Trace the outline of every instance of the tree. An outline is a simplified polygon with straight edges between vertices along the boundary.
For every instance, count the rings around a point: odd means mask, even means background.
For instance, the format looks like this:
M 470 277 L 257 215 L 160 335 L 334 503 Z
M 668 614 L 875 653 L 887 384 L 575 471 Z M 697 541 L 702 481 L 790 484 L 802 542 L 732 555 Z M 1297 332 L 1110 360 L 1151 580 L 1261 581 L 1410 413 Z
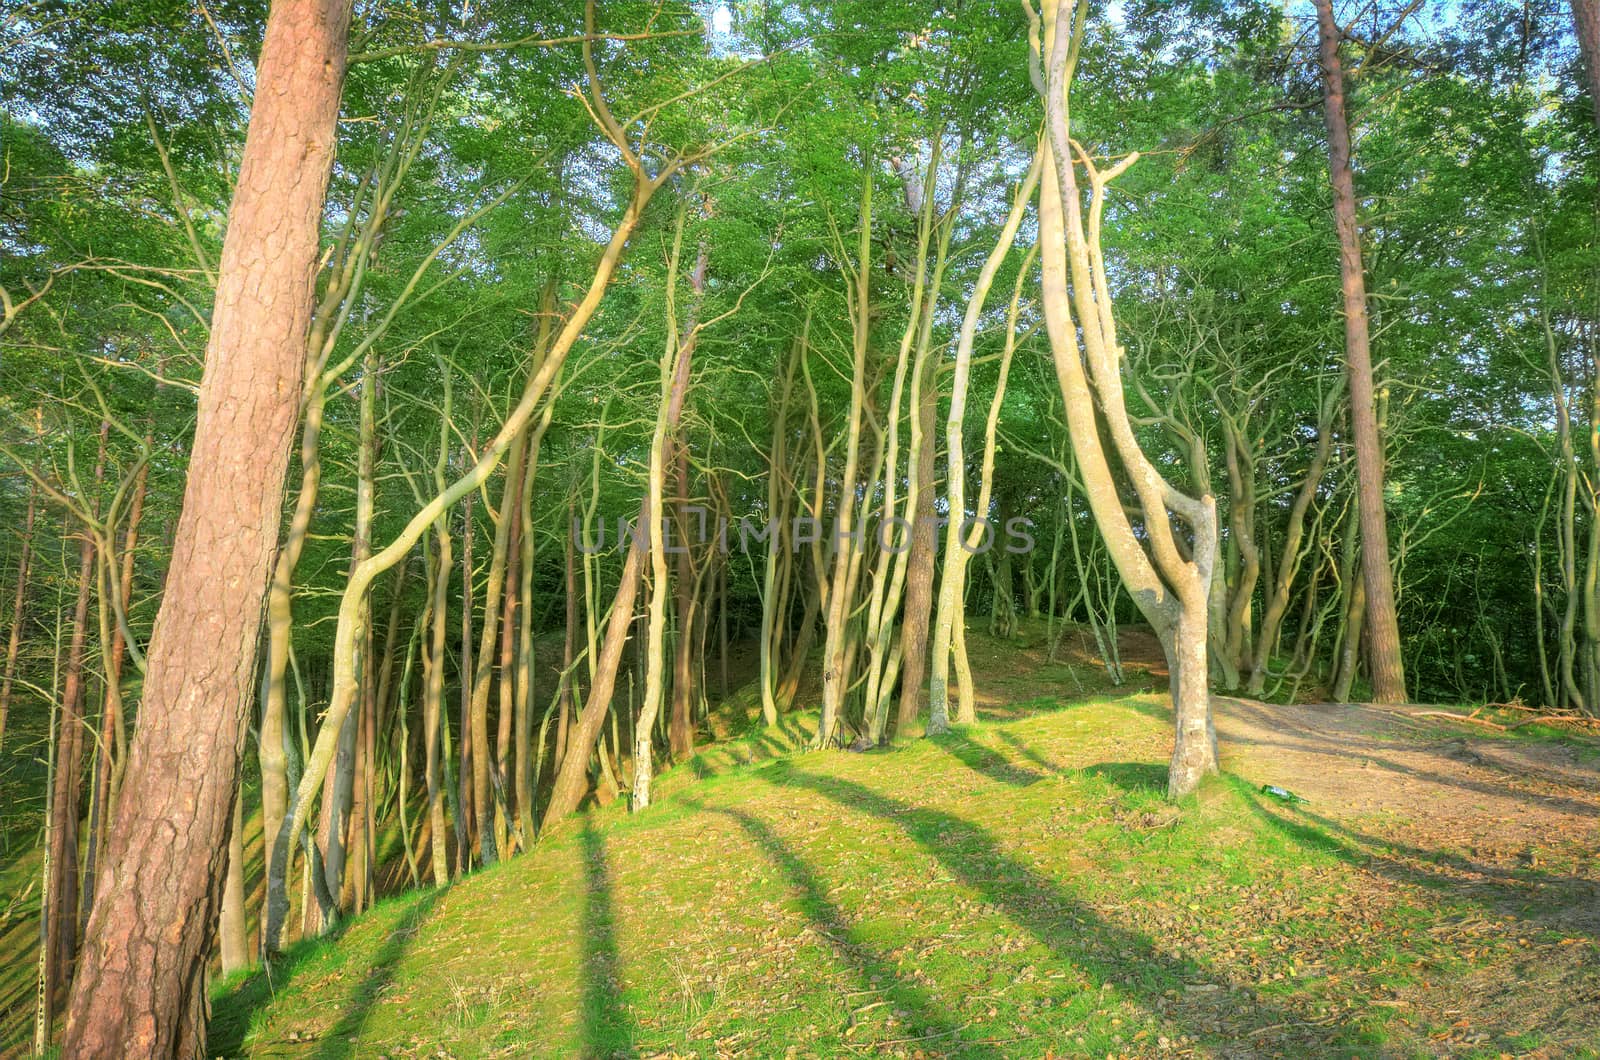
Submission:
M 1318 51 L 1323 77 L 1323 108 L 1328 140 L 1328 158 L 1335 224 L 1339 239 L 1350 416 L 1356 460 L 1362 572 L 1366 602 L 1366 634 L 1374 700 L 1383 703 L 1400 703 L 1407 699 L 1391 564 L 1384 490 L 1384 439 L 1378 425 L 1361 236 L 1351 164 L 1351 142 L 1346 112 L 1345 81 L 1340 55 L 1341 32 L 1334 18 L 1332 0 L 1315 0 L 1318 20 Z
M 72 1056 L 204 1056 L 205 966 L 215 931 L 268 571 L 276 538 L 291 435 L 298 414 L 322 207 L 330 170 L 346 55 L 349 9 L 344 0 L 274 0 L 257 67 L 257 89 L 222 253 L 188 480 L 165 593 L 148 654 L 144 697 L 80 963 L 69 1003 L 64 1050 Z
M 1217 547 L 1216 506 L 1207 482 L 1199 499 L 1174 489 L 1140 448 L 1127 411 L 1120 366 L 1124 351 L 1117 339 L 1112 300 L 1100 239 L 1106 184 L 1138 159 L 1132 154 L 1102 173 L 1070 136 L 1068 96 L 1083 42 L 1088 4 L 1046 0 L 1038 16 L 1031 13 L 1035 85 L 1044 98 L 1046 131 L 1039 144 L 1042 160 L 1039 215 L 1044 313 L 1074 450 L 1094 518 L 1126 588 L 1161 640 L 1168 661 L 1177 735 L 1169 772 L 1168 797 L 1178 798 L 1195 791 L 1204 775 L 1217 770 L 1214 730 L 1211 723 L 1208 653 L 1209 598 Z M 1096 406 L 1104 416 L 1114 452 L 1133 487 L 1143 518 L 1143 534 L 1137 534 L 1123 506 L 1097 421 Z M 1180 549 L 1170 511 L 1187 523 L 1192 537 L 1187 559 Z M 1086 221 L 1076 171 L 1081 164 L 1090 180 L 1090 208 Z

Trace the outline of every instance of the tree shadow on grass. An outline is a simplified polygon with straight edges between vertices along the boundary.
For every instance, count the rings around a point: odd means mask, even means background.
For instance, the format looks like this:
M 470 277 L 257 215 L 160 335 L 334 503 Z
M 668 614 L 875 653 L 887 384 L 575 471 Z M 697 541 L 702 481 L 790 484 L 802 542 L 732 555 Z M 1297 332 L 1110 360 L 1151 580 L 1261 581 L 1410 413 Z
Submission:
M 1001 727 L 996 730 L 999 738 L 1011 748 L 1014 752 L 1032 763 L 1047 774 L 1055 774 L 1061 772 L 1064 767 L 1023 741 L 1008 727 Z
M 619 950 L 615 933 L 611 875 L 604 838 L 589 814 L 585 813 L 580 833 L 585 879 L 585 898 L 582 928 L 582 995 L 580 1012 L 583 1056 L 593 1058 L 635 1055 L 634 1032 L 622 994 Z
M 982 746 L 959 734 L 930 737 L 928 743 L 959 761 L 973 771 L 999 783 L 1014 787 L 1026 787 L 1045 779 L 1046 774 L 1010 761 L 998 751 Z
M 1126 793 L 1164 795 L 1168 787 L 1169 765 L 1144 762 L 1111 762 L 1095 764 L 1080 771 L 1084 774 L 1101 778 Z
M 766 856 L 783 872 L 798 900 L 801 909 L 840 962 L 848 966 L 862 987 L 881 994 L 897 1010 L 905 1013 L 907 1035 L 929 1048 L 940 1049 L 947 1043 L 958 1043 L 961 1027 L 940 1011 L 926 991 L 903 978 L 892 963 L 855 939 L 852 920 L 828 896 L 828 888 L 812 867 L 762 820 L 737 809 L 714 808 L 710 810 L 737 822 Z M 685 800 L 685 804 L 697 810 L 707 809 L 699 803 Z M 844 1019 L 853 1019 L 853 1014 L 846 1013 Z
M 396 924 L 372 959 L 364 977 L 353 993 L 349 1004 L 337 1023 L 321 1040 L 315 1055 L 319 1060 L 331 1060 L 352 1055 L 373 1009 L 384 991 L 394 980 L 398 964 L 412 946 L 418 933 L 447 888 L 429 890 L 409 908 Z
M 1108 984 L 1170 1024 L 1169 1033 L 1191 1035 L 1250 1054 L 1250 1032 L 1272 1031 L 1295 1038 L 1300 1055 L 1327 1055 L 1332 1048 L 1380 1056 L 1384 1052 L 1356 1026 L 1310 1022 L 1315 1018 L 1236 984 L 1231 990 L 1216 990 L 1218 973 L 1195 960 L 1163 953 L 1149 936 L 1114 924 L 1005 851 L 983 828 L 950 813 L 893 799 L 853 781 L 789 769 L 770 782 L 808 788 L 844 806 L 893 823 L 929 853 L 958 881 L 977 892 L 1063 961 L 1076 967 L 1098 985 Z M 1168 992 L 1178 992 L 1173 1012 L 1162 1012 Z M 1184 993 L 1185 986 L 1208 987 L 1197 994 Z M 1201 1029 L 1205 1025 L 1222 1028 L 1217 1032 Z
M 317 956 L 338 945 L 353 921 L 345 921 L 333 932 L 321 938 L 299 942 L 267 966 L 259 966 L 216 998 L 213 1016 L 207 1027 L 207 1053 L 216 1056 L 245 1055 L 253 1016 L 267 1009 L 280 991 L 314 963 Z M 392 981 L 398 964 L 412 944 L 419 929 L 449 886 L 396 900 L 412 902 L 373 957 L 366 975 L 353 993 L 348 1007 L 317 1048 L 316 1057 L 342 1057 L 354 1051 L 351 1037 L 358 1037 L 384 988 Z

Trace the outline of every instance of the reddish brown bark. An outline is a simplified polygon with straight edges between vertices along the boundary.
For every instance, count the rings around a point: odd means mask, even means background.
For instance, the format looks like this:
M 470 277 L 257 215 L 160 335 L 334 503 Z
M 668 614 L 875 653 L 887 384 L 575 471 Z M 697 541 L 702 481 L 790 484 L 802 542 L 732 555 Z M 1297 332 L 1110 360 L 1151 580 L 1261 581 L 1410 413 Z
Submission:
M 89 817 L 88 839 L 83 866 L 83 895 L 79 918 L 86 922 L 93 905 L 99 851 L 103 849 L 107 813 L 115 800 L 126 755 L 126 739 L 120 688 L 127 646 L 120 622 L 112 630 L 109 654 L 104 664 L 108 678 L 103 699 L 99 756 L 96 762 Z M 121 556 L 121 566 L 117 590 L 124 612 L 130 606 L 139 530 L 148 486 L 149 462 L 145 460 L 135 474 Z M 147 452 L 154 440 L 147 434 L 144 441 Z
M 673 762 L 682 762 L 694 753 L 693 725 L 691 716 L 693 688 L 692 643 L 691 631 L 695 621 L 696 604 L 695 577 L 691 552 L 695 542 L 688 511 L 688 446 L 679 439 L 673 444 L 676 451 L 675 484 L 678 515 L 674 532 L 678 539 L 673 544 L 680 550 L 676 556 L 674 583 L 676 599 L 676 641 L 673 664 L 672 695 L 668 730 L 670 754 Z M 683 360 L 686 364 L 690 347 L 685 346 Z
M 922 442 L 915 471 L 919 489 L 907 569 L 902 628 L 903 655 L 900 694 L 895 727 L 896 734 L 906 733 L 920 712 L 927 669 L 927 648 L 932 608 L 937 541 L 934 510 L 937 413 L 939 391 L 935 374 L 931 369 L 921 389 L 921 403 L 917 413 L 921 421 Z
M 79 588 L 73 614 L 73 625 L 64 668 L 57 732 L 57 743 L 48 826 L 49 866 L 45 896 L 46 988 L 53 1004 L 71 982 L 72 966 L 77 954 L 80 819 L 83 740 L 84 662 L 90 596 L 95 576 L 95 548 L 92 537 L 85 531 L 80 551 Z
M 313 298 L 320 220 L 332 159 L 346 55 L 349 9 L 345 0 L 273 0 L 257 67 L 256 93 L 221 259 L 188 478 L 164 596 L 150 643 L 139 727 L 132 742 L 81 963 L 70 1000 L 63 1054 L 74 1057 L 203 1057 L 206 965 L 216 926 L 269 566 L 277 538 L 291 438 L 298 410 Z
M 1374 700 L 1383 703 L 1405 702 L 1406 692 L 1384 510 L 1384 447 L 1377 419 L 1360 232 L 1351 164 L 1351 143 L 1346 114 L 1344 77 L 1339 51 L 1341 32 L 1334 19 L 1332 0 L 1315 0 L 1319 26 L 1319 53 L 1324 79 L 1324 116 L 1328 135 L 1330 179 L 1336 228 L 1338 232 L 1353 443 L 1356 451 L 1363 574 L 1366 596 L 1369 661 Z
M 1600 0 L 1570 0 L 1576 36 L 1578 40 L 1585 75 L 1597 126 L 1600 127 Z
M 694 753 L 692 710 L 693 699 L 692 630 L 696 614 L 696 584 L 691 550 L 698 544 L 696 530 L 691 528 L 688 507 L 689 451 L 687 441 L 675 435 L 669 440 L 674 452 L 678 547 L 674 572 L 677 620 L 677 641 L 674 659 L 671 704 L 668 729 L 670 754 L 674 762 L 684 761 Z M 698 310 L 704 291 L 708 262 L 708 248 L 702 243 L 690 280 L 693 301 L 682 335 L 674 390 L 687 389 L 697 337 Z M 675 432 L 681 408 L 682 394 L 674 394 L 678 403 L 677 412 L 671 415 L 670 429 Z

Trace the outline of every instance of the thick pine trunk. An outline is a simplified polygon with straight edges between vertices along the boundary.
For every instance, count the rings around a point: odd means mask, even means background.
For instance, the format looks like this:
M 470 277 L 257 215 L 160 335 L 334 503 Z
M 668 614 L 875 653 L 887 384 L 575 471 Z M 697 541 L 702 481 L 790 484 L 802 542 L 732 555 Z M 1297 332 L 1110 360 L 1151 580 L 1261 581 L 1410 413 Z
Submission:
M 257 90 L 222 255 L 189 473 L 163 599 L 150 643 L 139 726 L 133 739 L 87 939 L 70 1002 L 63 1053 L 73 1057 L 203 1057 L 206 961 L 212 948 L 269 567 L 276 542 L 292 433 L 299 408 L 321 215 L 332 160 L 350 11 L 342 0 L 274 0 L 256 74 Z

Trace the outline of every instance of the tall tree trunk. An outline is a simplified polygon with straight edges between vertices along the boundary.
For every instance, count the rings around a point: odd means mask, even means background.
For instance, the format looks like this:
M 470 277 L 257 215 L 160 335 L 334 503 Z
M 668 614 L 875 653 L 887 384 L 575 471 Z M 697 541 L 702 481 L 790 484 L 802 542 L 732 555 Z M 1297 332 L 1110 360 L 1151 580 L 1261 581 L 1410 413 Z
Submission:
M 916 454 L 913 471 L 916 481 L 916 502 L 911 513 L 913 527 L 908 564 L 901 637 L 903 666 L 894 734 L 906 735 L 920 712 L 928 663 L 928 639 L 932 613 L 934 577 L 937 553 L 937 531 L 935 505 L 937 440 L 936 436 L 939 395 L 938 374 L 930 361 L 917 404 L 912 447 Z
M 553 756 L 558 771 L 565 756 L 574 698 L 575 667 L 579 621 L 579 607 L 580 591 L 578 582 L 577 553 L 573 536 L 576 531 L 576 494 L 569 496 L 568 516 L 569 532 L 564 537 L 565 615 L 561 673 L 557 692 L 559 716 Z
M 1600 129 L 1600 0 L 1570 0 L 1575 31 L 1581 54 L 1596 125 Z
M 494 790 L 500 787 L 496 758 L 492 757 L 489 740 L 488 712 L 495 657 L 496 640 L 499 630 L 512 532 L 520 502 L 520 483 L 529 435 L 526 427 L 512 439 L 499 512 L 485 582 L 482 626 L 471 684 L 471 696 L 468 722 L 474 751 L 471 772 L 472 799 L 478 836 L 480 865 L 487 866 L 498 862 L 499 850 L 496 835 L 497 796 Z
M 869 397 L 865 374 L 870 342 L 871 320 L 871 267 L 874 166 L 869 163 L 862 176 L 856 272 L 849 282 L 853 340 L 851 394 L 846 433 L 845 463 L 838 488 L 835 521 L 831 538 L 832 558 L 825 611 L 821 713 L 813 747 L 829 747 L 843 711 L 845 695 L 850 686 L 848 625 L 855 593 L 853 576 L 863 551 L 857 536 L 857 478 L 860 465 L 862 424 Z
M 693 547 L 704 543 L 692 540 L 689 524 L 689 450 L 687 440 L 676 431 L 670 440 L 676 493 L 677 522 L 680 534 L 675 566 L 676 634 L 669 727 L 669 749 L 674 762 L 684 761 L 694 753 L 694 726 L 692 716 L 694 697 L 692 628 L 696 610 Z M 690 278 L 690 302 L 686 319 L 682 324 L 678 356 L 686 388 L 698 335 L 698 314 L 704 292 L 708 262 L 708 245 L 702 241 Z M 660 531 L 661 527 L 653 525 L 652 533 Z
M 788 602 L 787 585 L 793 566 L 788 529 L 789 502 L 793 492 L 788 455 L 789 411 L 797 365 L 804 354 L 803 340 L 797 340 L 787 360 L 771 413 L 773 429 L 769 458 L 767 490 L 767 512 L 771 537 L 766 543 L 762 590 L 762 611 L 758 659 L 762 717 L 765 725 L 774 727 L 778 720 L 777 693 L 779 649 Z
M 950 723 L 949 682 L 952 650 L 957 650 L 961 633 L 954 627 L 965 622 L 964 606 L 967 564 L 981 539 L 983 523 L 966 526 L 966 475 L 964 437 L 967 391 L 976 331 L 992 282 L 1014 243 L 1027 206 L 1040 179 L 1040 166 L 1036 161 L 1016 190 L 1009 214 L 984 263 L 967 306 L 959 332 L 951 386 L 951 402 L 945 426 L 948 461 L 946 489 L 948 521 L 945 528 L 944 562 L 934 623 L 929 690 L 929 733 L 947 732 Z M 988 416 L 980 491 L 973 511 L 976 520 L 986 520 L 991 491 L 998 415 L 1015 342 L 1014 330 L 1022 286 L 1021 277 L 1011 302 L 1000 381 Z M 965 724 L 975 720 L 975 707 L 958 682 L 957 720 Z
M 475 684 L 473 662 L 473 635 L 474 583 L 473 552 L 474 534 L 473 511 L 476 491 L 465 496 L 463 508 L 462 549 L 462 611 L 458 674 L 460 689 L 460 709 L 457 730 L 459 742 L 457 762 L 458 779 L 457 784 L 459 813 L 456 820 L 457 836 L 457 873 L 465 873 L 472 863 L 473 840 L 477 818 L 475 810 L 475 764 L 473 748 L 472 703 Z M 467 455 L 468 460 L 476 458 L 478 442 L 476 427 L 471 449 Z
M 441 516 L 435 524 L 436 546 L 430 585 L 431 600 L 427 614 L 430 625 L 424 677 L 423 717 L 424 733 L 424 765 L 427 794 L 431 873 L 434 886 L 442 886 L 450 880 L 444 791 L 445 783 L 441 728 L 446 724 L 444 688 L 445 657 L 447 652 L 449 587 L 452 558 L 451 538 L 447 519 Z
M 85 692 L 84 662 L 90 596 L 95 578 L 96 553 L 93 536 L 85 530 L 80 550 L 79 583 L 61 688 L 49 819 L 47 823 L 50 867 L 44 898 L 44 918 L 48 928 L 46 944 L 49 948 L 47 989 L 54 1003 L 71 981 L 78 940 L 79 843 Z M 102 435 L 100 467 L 104 460 L 104 440 Z
M 26 600 L 34 529 L 37 509 L 37 489 L 30 485 L 29 500 L 20 545 L 15 589 L 10 620 L 4 672 L 0 679 L 0 749 L 4 744 L 4 737 L 20 650 L 22 625 Z
M 1332 0 L 1315 0 L 1319 27 L 1319 53 L 1324 85 L 1324 113 L 1329 145 L 1329 166 L 1336 228 L 1338 232 L 1353 443 L 1355 448 L 1367 617 L 1368 656 L 1375 702 L 1400 703 L 1407 699 L 1395 602 L 1384 505 L 1384 443 L 1377 419 L 1361 241 L 1351 162 L 1351 144 L 1346 112 L 1344 78 L 1339 49 L 1341 32 L 1335 21 Z
M 100 742 L 94 775 L 83 869 L 83 897 L 80 909 L 81 926 L 86 929 L 88 916 L 93 907 L 99 852 L 103 849 L 108 810 L 115 802 L 126 757 L 127 743 L 121 680 L 127 649 L 123 622 L 112 622 L 110 611 L 126 615 L 131 599 L 139 533 L 148 485 L 149 459 L 141 461 L 133 482 L 116 584 L 111 583 L 110 556 L 101 556 L 100 564 L 102 590 L 100 604 L 101 643 L 111 645 L 102 662 L 104 686 Z M 143 442 L 146 453 L 150 451 L 153 439 L 147 432 Z M 104 599 L 115 592 L 118 603 Z
M 236 792 L 268 572 L 276 541 L 292 432 L 299 408 L 321 215 L 333 153 L 350 13 L 345 0 L 273 0 L 257 65 L 256 94 L 223 248 L 187 484 L 162 603 L 149 647 L 139 726 L 133 739 L 85 948 L 69 1005 L 63 1054 L 75 1057 L 200 1057 L 204 1055 L 205 981 L 222 889 L 221 871 Z
M 660 361 L 661 400 L 650 451 L 649 480 L 640 524 L 645 528 L 651 576 L 644 697 L 634 736 L 635 775 L 631 795 L 631 808 L 636 812 L 649 806 L 653 775 L 652 756 L 653 727 L 662 703 L 668 573 L 665 557 L 663 497 L 668 447 L 677 448 L 679 426 L 691 376 L 691 361 L 696 337 L 691 309 L 688 331 L 680 335 L 673 309 L 684 217 L 680 214 L 668 271 L 667 347 Z M 689 647 L 693 612 L 693 591 L 686 563 L 679 566 L 680 592 L 690 601 L 680 606 L 680 627 L 676 633 L 683 647 Z M 702 246 L 692 282 L 696 297 L 702 290 L 706 251 Z M 686 695 L 691 678 L 686 664 L 681 678 Z M 683 706 L 682 726 L 689 726 L 687 694 Z M 685 488 L 686 467 L 679 481 L 680 491 Z M 687 539 L 679 547 L 689 548 Z

